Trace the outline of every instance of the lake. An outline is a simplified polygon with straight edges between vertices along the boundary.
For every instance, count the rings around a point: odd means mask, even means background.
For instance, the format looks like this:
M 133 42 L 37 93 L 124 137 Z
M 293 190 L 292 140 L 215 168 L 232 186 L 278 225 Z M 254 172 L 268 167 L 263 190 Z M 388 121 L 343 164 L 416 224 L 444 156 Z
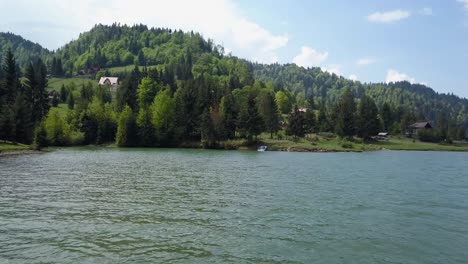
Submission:
M 296 263 L 468 263 L 468 153 L 383 151 L 363 153 L 304 153 L 159 149 L 72 148 L 58 150 L 44 154 L 0 158 L 0 263 Z

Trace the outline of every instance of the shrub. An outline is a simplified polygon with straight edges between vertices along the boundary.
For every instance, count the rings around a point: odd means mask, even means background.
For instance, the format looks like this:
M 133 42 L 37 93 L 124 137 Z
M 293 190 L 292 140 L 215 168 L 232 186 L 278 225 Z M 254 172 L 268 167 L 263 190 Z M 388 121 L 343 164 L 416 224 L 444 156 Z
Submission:
M 344 148 L 347 149 L 353 149 L 353 144 L 351 142 L 345 141 L 340 145 Z
M 442 139 L 440 134 L 435 130 L 431 129 L 423 129 L 418 131 L 418 137 L 420 141 L 427 142 L 439 143 Z

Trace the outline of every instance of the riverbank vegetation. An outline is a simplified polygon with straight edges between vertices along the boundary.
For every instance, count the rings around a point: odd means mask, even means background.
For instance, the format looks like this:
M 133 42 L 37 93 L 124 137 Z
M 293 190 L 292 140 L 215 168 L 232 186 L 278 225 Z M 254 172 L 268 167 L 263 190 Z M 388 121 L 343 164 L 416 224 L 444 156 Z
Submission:
M 196 147 L 233 149 L 254 147 L 259 144 L 268 145 L 271 150 L 310 151 L 361 151 L 382 149 L 422 149 L 445 150 L 452 147 L 461 150 L 466 148 L 448 144 L 455 140 L 464 140 L 468 118 L 468 100 L 452 95 L 439 94 L 424 86 L 404 82 L 387 84 L 362 84 L 323 71 L 318 68 L 305 69 L 292 64 L 282 65 L 265 65 L 252 63 L 224 53 L 223 48 L 193 32 L 188 33 L 163 29 L 149 29 L 141 25 L 131 27 L 118 25 L 106 26 L 99 25 L 55 52 L 31 53 L 31 61 L 17 63 L 14 52 L 18 52 L 18 45 L 1 47 L 3 63 L 0 72 L 0 139 L 27 144 L 35 143 L 37 147 L 54 146 L 115 144 L 120 147 Z M 434 130 L 422 130 L 415 141 L 399 139 L 409 125 L 419 120 L 433 120 Z M 115 92 L 105 86 L 98 86 L 96 79 L 108 75 L 118 76 L 121 81 Z M 395 137 L 387 142 L 377 142 L 372 139 L 380 131 L 389 131 Z M 446 144 L 436 148 L 439 144 L 416 146 L 420 140 Z

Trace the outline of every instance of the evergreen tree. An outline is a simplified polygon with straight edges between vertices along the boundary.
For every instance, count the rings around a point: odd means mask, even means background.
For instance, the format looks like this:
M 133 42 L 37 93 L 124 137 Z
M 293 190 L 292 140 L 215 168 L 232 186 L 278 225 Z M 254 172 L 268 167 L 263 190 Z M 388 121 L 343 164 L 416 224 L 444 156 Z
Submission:
M 63 104 L 64 103 L 67 101 L 68 93 L 69 93 L 68 88 L 67 90 L 64 84 L 62 84 L 60 91 L 60 100 Z
M 145 147 L 154 146 L 156 142 L 156 134 L 152 121 L 151 110 L 150 112 L 148 108 L 140 108 L 137 118 L 138 133 L 139 145 Z
M 132 110 L 129 106 L 125 106 L 119 117 L 116 138 L 116 142 L 117 146 L 122 147 L 130 147 L 135 145 L 136 133 L 136 127 L 135 118 Z
M 385 102 L 382 107 L 381 113 L 380 115 L 382 119 L 383 122 L 384 130 L 388 132 L 390 129 L 393 122 L 392 111 L 390 105 L 389 106 L 388 102 Z
M 68 95 L 66 103 L 67 103 L 69 109 L 72 110 L 74 109 L 75 104 L 74 95 L 73 97 L 73 92 L 70 91 Z
M 347 89 L 341 97 L 337 105 L 335 113 L 337 114 L 335 122 L 335 129 L 337 134 L 341 137 L 351 137 L 355 134 L 356 122 L 355 114 L 356 110 L 356 106 L 352 92 L 350 89 Z
M 254 96 L 250 95 L 247 102 L 247 106 L 241 109 L 238 119 L 237 126 L 241 133 L 250 141 L 259 134 L 263 131 L 264 123 L 258 111 Z
M 307 102 L 307 106 L 308 110 L 310 110 L 311 111 L 315 109 L 315 105 L 314 96 L 312 92 L 311 91 L 308 93 Z
M 0 84 L 0 139 L 14 141 L 17 139 L 16 134 L 16 117 L 19 110 L 15 105 L 18 103 L 17 98 L 19 91 L 20 86 L 19 75 L 15 59 L 10 48 L 5 55 L 4 60 L 2 67 L 4 79 Z
M 58 107 L 59 102 L 59 98 L 57 94 L 54 94 L 52 99 L 52 103 L 51 101 L 53 107 Z
M 127 104 L 134 112 L 137 108 L 137 91 L 140 80 L 140 73 L 139 69 L 136 64 L 134 68 L 128 77 L 124 80 L 123 84 L 118 87 L 117 92 L 117 106 L 118 110 L 122 110 Z
M 234 99 L 231 93 L 230 92 L 223 97 L 222 97 L 220 105 L 220 112 L 224 133 L 223 131 L 224 138 L 229 139 L 233 139 L 235 136 L 236 127 L 237 113 L 235 105 Z
M 304 115 L 305 128 L 305 132 L 308 133 L 314 133 L 316 130 L 317 124 L 317 120 L 315 112 L 310 108 L 308 109 L 307 109 Z
M 358 130 L 358 136 L 369 140 L 370 136 L 377 135 L 380 127 L 380 121 L 378 117 L 378 110 L 376 105 L 373 99 L 365 95 L 361 99 L 358 108 L 357 120 L 358 126 L 357 124 Z
M 39 150 L 45 147 L 47 147 L 48 142 L 47 141 L 47 133 L 45 127 L 44 122 L 41 122 L 39 126 L 36 127 L 35 132 L 34 141 L 36 149 Z
M 40 123 L 47 114 L 50 108 L 47 90 L 48 82 L 46 78 L 47 71 L 45 66 L 40 59 L 34 64 L 29 63 L 26 69 L 25 74 L 25 89 L 32 112 L 32 121 L 35 126 Z
M 268 91 L 262 93 L 259 97 L 259 112 L 261 116 L 265 123 L 265 128 L 266 132 L 270 133 L 270 138 L 273 138 L 273 134 L 279 130 L 279 114 L 278 107 L 275 100 L 275 95 L 272 91 Z
M 332 129 L 330 125 L 330 123 L 327 116 L 327 111 L 325 103 L 321 102 L 320 105 L 319 110 L 317 123 L 318 129 L 321 132 L 330 132 Z
M 303 137 L 305 136 L 306 128 L 306 124 L 305 120 L 304 113 L 298 110 L 297 106 L 296 106 L 293 112 L 291 112 L 288 116 L 288 125 L 286 131 L 287 136 L 288 135 L 292 135 L 296 140 L 298 137 Z

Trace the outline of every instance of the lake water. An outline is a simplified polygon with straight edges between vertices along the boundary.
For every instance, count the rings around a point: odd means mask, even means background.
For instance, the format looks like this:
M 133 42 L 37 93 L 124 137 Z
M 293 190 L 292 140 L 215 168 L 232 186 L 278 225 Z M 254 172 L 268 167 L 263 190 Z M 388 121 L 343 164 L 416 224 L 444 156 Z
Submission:
M 0 158 L 0 263 L 271 263 L 468 263 L 468 153 L 424 152 L 316 153 L 255 152 L 241 151 L 111 149 L 61 149 L 47 154 Z

